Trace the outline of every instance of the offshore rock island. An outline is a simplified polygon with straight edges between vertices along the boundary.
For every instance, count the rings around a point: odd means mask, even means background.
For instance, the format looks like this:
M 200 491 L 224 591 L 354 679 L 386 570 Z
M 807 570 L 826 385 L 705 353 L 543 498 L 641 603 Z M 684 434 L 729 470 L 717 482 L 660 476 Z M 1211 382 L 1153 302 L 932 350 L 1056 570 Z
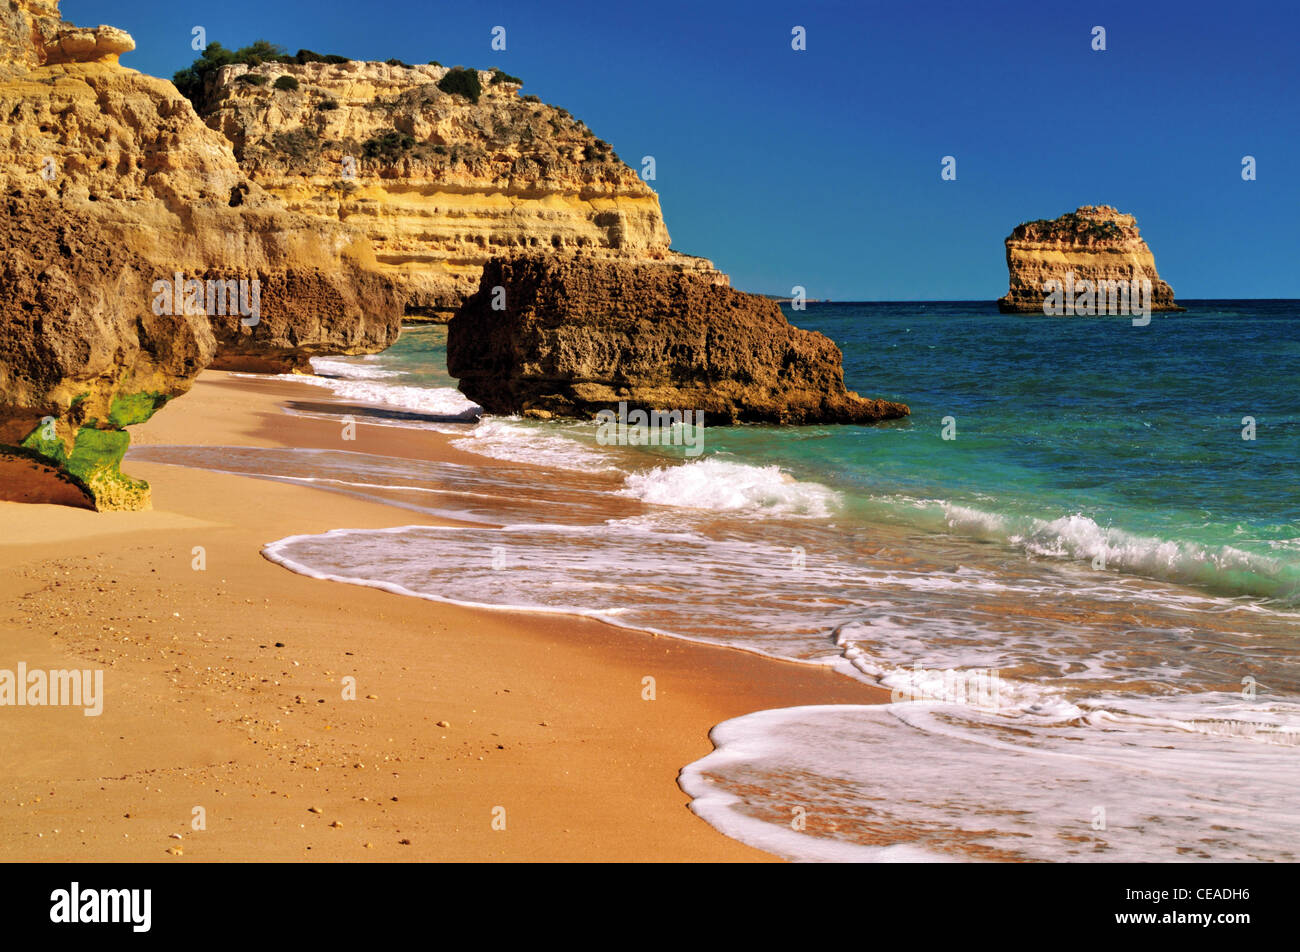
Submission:
M 1099 282 L 1150 282 L 1149 304 L 1152 311 L 1184 311 L 1175 302 L 1172 288 L 1158 276 L 1152 252 L 1140 236 L 1135 217 L 1107 205 L 1080 207 L 1053 220 L 1042 219 L 1017 225 L 1005 241 L 1009 283 L 1008 293 L 998 301 L 1000 310 L 1007 313 L 1043 313 L 1051 282 L 1073 285 L 1086 280 L 1096 287 Z

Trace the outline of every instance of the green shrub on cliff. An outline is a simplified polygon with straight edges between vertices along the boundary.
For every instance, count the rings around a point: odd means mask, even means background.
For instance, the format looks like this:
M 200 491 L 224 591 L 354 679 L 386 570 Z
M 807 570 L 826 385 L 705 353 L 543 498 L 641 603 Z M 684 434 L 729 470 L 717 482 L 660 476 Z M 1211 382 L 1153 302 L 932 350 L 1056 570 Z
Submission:
M 409 135 L 395 130 L 370 139 L 362 145 L 363 154 L 368 158 L 376 158 L 395 159 L 415 145 L 415 139 Z
M 491 84 L 512 83 L 518 85 L 523 85 L 522 79 L 506 73 L 498 68 L 492 68 Z
M 1101 240 L 1115 240 L 1123 237 L 1123 229 L 1115 221 L 1099 220 L 1070 212 L 1063 215 L 1056 219 L 1039 219 L 1019 225 L 1013 232 L 1013 238 L 1043 241 L 1072 241 L 1084 239 Z
M 294 57 L 286 58 L 291 62 L 301 65 L 309 63 L 319 63 L 336 64 L 350 62 L 349 58 L 333 54 L 322 55 L 306 49 L 300 49 Z
M 318 133 L 311 127 L 305 126 L 291 131 L 278 131 L 272 137 L 272 143 L 278 152 L 300 159 L 304 159 L 319 152 L 321 145 Z
M 437 84 L 439 89 L 449 94 L 456 95 L 462 95 L 474 103 L 478 102 L 483 91 L 477 70 L 454 67 Z
M 284 90 L 295 91 L 299 89 L 299 82 L 295 77 L 285 74 L 277 78 L 272 86 L 278 90 Z
M 264 40 L 257 40 L 252 44 L 235 51 L 233 62 L 242 63 L 254 66 L 267 62 L 277 61 L 285 52 L 283 48 Z
M 197 109 L 201 108 L 203 89 L 206 81 L 211 73 L 223 66 L 238 64 L 257 66 L 269 62 L 289 64 L 303 64 L 311 62 L 342 63 L 351 61 L 345 57 L 334 55 L 321 55 L 301 48 L 294 57 L 286 54 L 283 48 L 260 39 L 249 45 L 235 50 L 227 49 L 217 42 L 209 43 L 200 56 L 190 66 L 175 73 L 172 80 L 178 89 Z M 253 85 L 262 85 L 266 80 L 246 79 L 247 73 L 239 78 Z
M 266 77 L 258 74 L 250 73 L 245 73 L 237 77 L 236 81 L 249 85 L 260 86 L 265 85 L 267 81 Z

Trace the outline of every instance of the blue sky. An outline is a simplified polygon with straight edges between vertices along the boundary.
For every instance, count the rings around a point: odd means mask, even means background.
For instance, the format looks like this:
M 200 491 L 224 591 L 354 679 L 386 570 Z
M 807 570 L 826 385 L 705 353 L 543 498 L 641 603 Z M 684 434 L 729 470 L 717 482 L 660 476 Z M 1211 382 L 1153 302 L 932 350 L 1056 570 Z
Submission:
M 636 168 L 644 154 L 656 157 L 658 190 L 676 249 L 712 258 L 741 289 L 786 294 L 798 283 L 813 297 L 841 300 L 992 299 L 1007 290 L 1003 239 L 1020 220 L 1055 216 L 1083 204 L 1111 204 L 1136 215 L 1161 272 L 1179 297 L 1300 297 L 1300 56 L 1300 6 L 1293 0 L 1270 2 L 1073 2 L 1066 0 L 879 2 L 540 2 L 269 0 L 62 0 L 63 16 L 80 24 L 110 23 L 132 32 L 138 47 L 122 64 L 165 78 L 192 60 L 191 27 L 204 25 L 208 39 L 233 48 L 258 39 L 358 58 L 502 68 L 525 79 L 525 90 L 570 110 Z M 1242 156 L 1257 157 L 1258 180 L 1241 180 Z M 506 26 L 507 51 L 491 51 L 491 29 Z M 944 155 L 957 158 L 957 180 L 940 180 Z M 807 50 L 791 50 L 793 26 L 807 28 Z M 1105 26 L 1107 50 L 1092 51 L 1092 27 Z

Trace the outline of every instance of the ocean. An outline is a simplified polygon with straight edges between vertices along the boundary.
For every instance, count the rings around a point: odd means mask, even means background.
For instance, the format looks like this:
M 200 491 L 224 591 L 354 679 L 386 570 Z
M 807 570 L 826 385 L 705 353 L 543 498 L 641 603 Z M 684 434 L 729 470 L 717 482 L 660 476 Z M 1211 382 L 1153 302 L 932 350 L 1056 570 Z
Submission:
M 1147 327 L 1126 318 L 1001 315 L 992 302 L 811 304 L 788 318 L 834 339 L 843 350 L 846 383 L 863 395 L 908 402 L 912 416 L 875 427 L 713 427 L 689 434 L 703 447 L 603 445 L 596 424 L 476 417 L 445 371 L 445 327 L 409 327 L 395 347 L 374 357 L 315 359 L 316 384 L 368 410 L 366 421 L 451 433 L 456 446 L 499 462 L 489 467 L 384 458 L 340 450 L 137 447 L 130 456 L 305 483 L 463 522 L 459 527 L 401 526 L 293 537 L 268 544 L 264 555 L 292 571 L 455 603 L 588 615 L 622 626 L 737 647 L 820 666 L 890 689 L 895 702 L 880 706 L 836 705 L 756 712 L 713 729 L 714 753 L 685 767 L 679 780 L 697 814 L 728 835 L 795 860 L 1292 860 L 1300 856 L 1300 307 L 1296 301 L 1186 301 L 1187 313 L 1153 314 Z

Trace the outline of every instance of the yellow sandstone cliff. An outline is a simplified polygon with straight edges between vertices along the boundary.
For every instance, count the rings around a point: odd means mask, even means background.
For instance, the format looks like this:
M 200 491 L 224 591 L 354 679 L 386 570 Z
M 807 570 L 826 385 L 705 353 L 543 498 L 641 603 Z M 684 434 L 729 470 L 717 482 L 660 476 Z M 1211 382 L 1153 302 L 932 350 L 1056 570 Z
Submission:
M 371 353 L 391 345 L 400 329 L 400 299 L 377 269 L 366 237 L 349 226 L 290 211 L 242 174 L 228 142 L 205 125 L 173 84 L 119 66 L 118 57 L 135 46 L 129 35 L 113 27 L 81 28 L 61 21 L 56 0 L 4 0 L 0 13 L 0 243 L 0 498 L 78 503 L 99 508 L 148 507 L 148 488 L 117 469 L 128 442 L 126 430 L 190 388 L 193 378 L 214 359 L 252 359 L 270 368 L 298 365 L 313 353 Z M 237 313 L 158 306 L 157 283 L 174 284 L 178 273 L 184 281 L 260 282 L 260 310 L 255 321 Z
M 215 70 L 205 87 L 199 109 L 209 125 L 229 138 L 245 174 L 294 210 L 359 227 L 373 244 L 380 267 L 405 291 L 407 314 L 445 320 L 476 287 L 484 264 L 494 256 L 522 252 L 574 253 L 702 273 L 721 285 L 727 281 L 707 260 L 673 252 L 656 193 L 601 140 L 566 111 L 520 95 L 520 85 L 499 73 L 479 71 L 479 99 L 438 88 L 450 70 L 441 66 L 352 61 L 341 63 L 230 65 Z M 291 76 L 298 88 L 276 88 L 276 81 Z

